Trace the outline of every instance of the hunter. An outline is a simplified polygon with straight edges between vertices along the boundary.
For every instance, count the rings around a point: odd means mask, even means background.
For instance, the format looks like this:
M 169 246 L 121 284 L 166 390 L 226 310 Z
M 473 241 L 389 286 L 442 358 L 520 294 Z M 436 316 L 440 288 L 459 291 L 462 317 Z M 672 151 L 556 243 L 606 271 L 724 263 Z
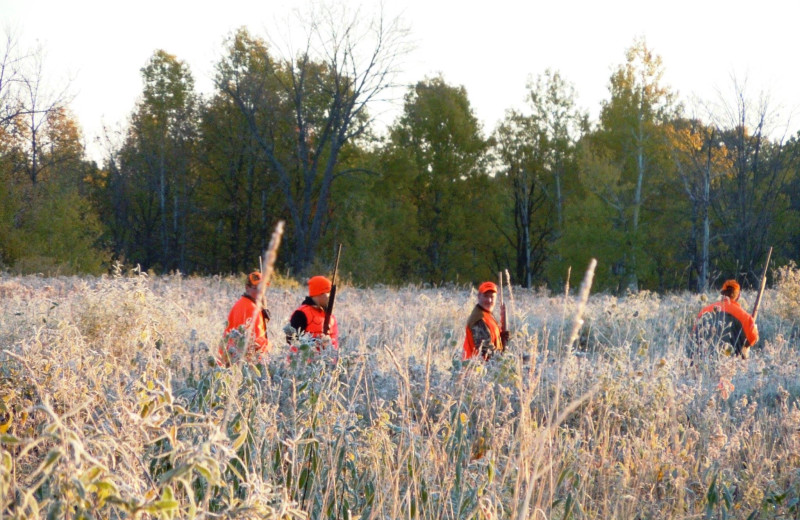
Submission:
M 247 362 L 264 364 L 271 347 L 266 331 L 266 325 L 270 319 L 270 313 L 264 301 L 258 302 L 259 294 L 259 285 L 263 279 L 260 271 L 254 271 L 247 276 L 245 284 L 245 292 L 230 310 L 222 343 L 220 344 L 218 363 L 223 366 L 229 366 L 243 354 Z
M 324 276 L 314 276 L 308 280 L 308 295 L 291 316 L 289 325 L 285 330 L 287 334 L 287 342 L 292 343 L 299 334 L 307 333 L 319 340 L 315 343 L 317 348 L 325 348 L 326 344 L 332 345 L 334 349 L 338 349 L 338 325 L 334 314 L 330 315 L 329 329 L 326 334 L 323 329 L 332 286 L 331 280 Z M 295 352 L 297 348 L 293 346 L 291 351 Z
M 740 286 L 735 280 L 726 280 L 722 286 L 721 291 L 722 299 L 705 307 L 698 313 L 694 329 L 695 339 L 706 345 L 713 344 L 718 341 L 730 346 L 734 355 L 747 359 L 751 347 L 756 344 L 759 338 L 758 328 L 752 316 L 745 311 L 739 304 Z
M 467 321 L 466 328 L 466 335 L 463 347 L 463 359 L 471 359 L 478 354 L 485 360 L 490 360 L 495 353 L 502 353 L 505 349 L 509 335 L 509 331 L 502 331 L 492 312 L 494 308 L 498 289 L 496 284 L 490 281 L 486 281 L 479 286 L 477 299 L 477 303 Z

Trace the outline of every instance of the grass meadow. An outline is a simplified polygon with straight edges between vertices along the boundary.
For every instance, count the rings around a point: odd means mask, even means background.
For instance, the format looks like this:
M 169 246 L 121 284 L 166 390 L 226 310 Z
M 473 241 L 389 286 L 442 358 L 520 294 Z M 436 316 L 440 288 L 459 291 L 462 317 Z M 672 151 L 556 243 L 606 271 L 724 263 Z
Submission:
M 637 293 L 623 298 L 595 293 L 586 303 L 578 339 L 571 347 L 568 340 L 581 306 L 577 296 L 516 288 L 505 295 L 513 334 L 510 353 L 490 363 L 459 361 L 465 320 L 475 302 L 475 291 L 465 287 L 339 288 L 336 311 L 341 333 L 338 362 L 323 354 L 306 363 L 287 364 L 282 328 L 305 294 L 305 287 L 286 279 L 275 280 L 267 292 L 272 318 L 267 330 L 275 345 L 265 372 L 246 364 L 225 369 L 208 362 L 219 342 L 229 308 L 242 292 L 242 278 L 153 276 L 131 272 L 102 277 L 0 277 L 0 518 L 537 519 L 800 518 L 800 338 L 800 274 L 791 266 L 776 273 L 776 284 L 766 292 L 759 316 L 760 344 L 745 362 L 716 349 L 690 359 L 685 355 L 694 314 L 714 295 Z M 755 297 L 746 291 L 747 309 Z

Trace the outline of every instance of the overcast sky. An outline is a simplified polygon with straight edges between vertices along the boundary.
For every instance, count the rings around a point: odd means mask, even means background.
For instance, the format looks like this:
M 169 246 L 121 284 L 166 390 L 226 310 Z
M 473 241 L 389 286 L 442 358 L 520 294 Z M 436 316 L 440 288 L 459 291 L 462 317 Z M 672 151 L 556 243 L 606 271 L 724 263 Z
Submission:
M 794 134 L 800 126 L 800 70 L 797 65 L 799 0 L 673 0 L 667 3 L 644 0 L 494 0 L 490 1 L 388 0 L 384 3 L 390 13 L 401 15 L 410 29 L 415 48 L 404 60 L 401 81 L 409 84 L 440 72 L 449 84 L 465 86 L 473 108 L 488 134 L 509 108 L 524 108 L 526 81 L 551 67 L 576 87 L 579 105 L 596 117 L 600 102 L 607 97 L 610 71 L 623 62 L 625 50 L 640 36 L 664 60 L 665 82 L 685 100 L 719 101 L 719 93 L 730 99 L 734 77 L 747 82 L 746 94 L 754 98 L 767 93 L 779 120 Z M 123 126 L 142 89 L 140 70 L 156 49 L 163 49 L 189 64 L 200 93 L 211 92 L 212 67 L 222 53 L 223 39 L 238 27 L 247 26 L 254 35 L 263 36 L 288 19 L 289 10 L 305 4 L 307 0 L 227 0 L 218 2 L 173 0 L 125 2 L 85 0 L 0 0 L 0 19 L 26 46 L 41 45 L 46 55 L 46 80 L 60 86 L 67 80 L 74 98 L 70 106 L 82 126 L 91 157 L 100 160 L 101 150 L 92 143 L 104 125 Z M 361 2 L 368 10 L 378 2 Z

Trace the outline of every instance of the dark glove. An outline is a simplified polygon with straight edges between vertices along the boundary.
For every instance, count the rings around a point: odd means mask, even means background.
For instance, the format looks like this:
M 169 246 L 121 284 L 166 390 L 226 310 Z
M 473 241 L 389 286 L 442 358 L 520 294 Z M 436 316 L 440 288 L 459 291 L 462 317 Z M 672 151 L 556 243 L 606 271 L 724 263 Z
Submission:
M 261 313 L 265 323 L 269 322 L 271 318 L 271 314 L 269 310 L 265 308 L 262 308 Z
M 510 331 L 501 331 L 500 338 L 503 345 L 503 346 L 507 346 L 510 336 Z

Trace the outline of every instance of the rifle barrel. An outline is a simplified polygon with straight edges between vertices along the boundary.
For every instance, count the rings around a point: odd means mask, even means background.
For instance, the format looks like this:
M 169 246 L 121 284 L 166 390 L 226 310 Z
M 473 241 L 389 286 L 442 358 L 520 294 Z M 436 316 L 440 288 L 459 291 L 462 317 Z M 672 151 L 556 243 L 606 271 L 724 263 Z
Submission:
M 767 257 L 762 274 L 759 289 L 753 308 L 752 315 L 754 322 L 756 320 L 760 304 L 765 288 L 766 282 L 766 278 L 768 270 L 770 260 L 773 248 L 771 246 L 768 251 Z
M 330 325 L 331 317 L 335 300 L 337 284 L 336 279 L 340 257 L 343 244 L 339 243 L 333 271 L 331 291 L 328 303 L 326 307 L 323 328 L 323 334 L 328 334 Z
M 501 333 L 507 332 L 507 318 L 506 307 L 504 302 L 503 287 L 503 275 L 502 270 L 499 274 L 499 278 L 500 286 L 499 284 L 500 300 L 500 325 Z M 504 339 L 502 342 L 504 349 L 506 346 L 506 342 Z

